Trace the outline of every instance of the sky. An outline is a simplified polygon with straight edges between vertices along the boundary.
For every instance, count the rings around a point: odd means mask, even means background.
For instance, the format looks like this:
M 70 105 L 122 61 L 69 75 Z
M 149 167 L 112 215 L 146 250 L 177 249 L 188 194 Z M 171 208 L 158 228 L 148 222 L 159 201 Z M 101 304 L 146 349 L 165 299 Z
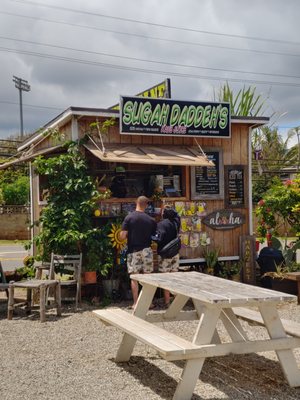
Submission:
M 300 0 L 294 0 L 200 0 L 31 0 L 1 0 L 0 13 L 0 140 L 20 132 L 19 92 L 13 81 L 13 76 L 26 80 L 30 86 L 30 92 L 22 91 L 24 133 L 33 133 L 70 106 L 106 108 L 118 102 L 120 95 L 134 95 L 170 77 L 172 98 L 177 100 L 214 101 L 222 84 L 227 82 L 236 93 L 244 87 L 253 86 L 265 102 L 263 116 L 271 117 L 271 126 L 277 126 L 284 137 L 289 129 L 300 125 Z M 289 144 L 298 142 L 296 136 Z

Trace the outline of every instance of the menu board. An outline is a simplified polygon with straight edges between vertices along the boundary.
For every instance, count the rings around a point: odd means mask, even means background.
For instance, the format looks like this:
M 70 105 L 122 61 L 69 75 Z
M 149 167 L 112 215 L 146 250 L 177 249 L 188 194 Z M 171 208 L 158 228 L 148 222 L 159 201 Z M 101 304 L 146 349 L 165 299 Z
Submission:
M 224 196 L 223 173 L 223 169 L 222 154 L 221 150 L 204 150 L 209 160 L 213 162 L 215 166 L 200 166 L 191 168 L 191 192 L 193 200 L 202 199 L 222 199 Z
M 233 207 L 240 208 L 245 207 L 245 169 L 243 165 L 232 165 L 228 166 L 225 166 L 225 207 Z

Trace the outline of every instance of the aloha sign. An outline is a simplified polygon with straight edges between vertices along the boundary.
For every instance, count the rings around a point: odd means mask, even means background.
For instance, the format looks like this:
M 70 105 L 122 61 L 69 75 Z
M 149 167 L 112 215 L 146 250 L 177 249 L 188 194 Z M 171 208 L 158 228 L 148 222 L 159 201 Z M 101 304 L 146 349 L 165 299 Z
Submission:
M 121 97 L 120 122 L 120 134 L 145 135 L 176 136 L 199 137 L 230 137 L 230 107 L 229 103 L 178 101 L 167 99 L 160 99 L 129 97 Z
M 225 230 L 226 229 L 233 229 L 240 226 L 245 223 L 245 218 L 243 214 L 237 211 L 224 209 L 225 210 L 218 210 L 211 213 L 206 216 L 202 221 L 203 223 L 213 229 Z

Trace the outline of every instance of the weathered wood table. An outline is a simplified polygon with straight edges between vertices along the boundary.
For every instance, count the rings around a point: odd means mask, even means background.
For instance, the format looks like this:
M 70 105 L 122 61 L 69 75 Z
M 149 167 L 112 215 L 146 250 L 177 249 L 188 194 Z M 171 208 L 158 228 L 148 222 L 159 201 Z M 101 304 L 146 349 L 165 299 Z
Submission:
M 279 302 L 295 300 L 296 296 L 235 282 L 196 272 L 178 272 L 174 273 L 161 273 L 132 275 L 131 278 L 137 281 L 143 286 L 133 316 L 127 312 L 116 308 L 93 311 L 106 324 L 116 326 L 125 332 L 116 357 L 117 362 L 128 362 L 137 339 L 156 349 L 161 356 L 167 360 L 187 360 L 173 398 L 175 400 L 187 400 L 191 398 L 192 394 L 206 357 L 219 356 L 275 350 L 285 375 L 290 386 L 300 386 L 300 373 L 292 349 L 300 346 L 300 338 L 290 337 L 286 334 L 278 314 L 276 306 Z M 234 307 L 253 307 L 257 307 L 269 334 L 269 338 L 265 340 L 250 341 L 246 333 L 234 312 Z M 152 322 L 187 320 L 199 319 L 199 322 L 192 341 L 179 337 L 156 325 Z M 173 293 L 175 297 L 169 308 L 163 313 L 154 313 L 147 314 L 157 288 L 166 289 Z M 220 318 L 229 335 L 231 342 L 222 343 L 217 331 L 217 323 Z M 195 311 L 182 311 L 188 299 L 192 299 Z

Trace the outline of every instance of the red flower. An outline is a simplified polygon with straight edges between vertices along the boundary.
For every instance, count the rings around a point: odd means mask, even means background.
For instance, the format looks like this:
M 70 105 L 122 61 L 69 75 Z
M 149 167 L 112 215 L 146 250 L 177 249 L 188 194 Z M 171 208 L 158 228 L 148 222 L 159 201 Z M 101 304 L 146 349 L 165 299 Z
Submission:
M 258 203 L 259 206 L 263 206 L 265 203 L 265 202 L 262 198 Z

